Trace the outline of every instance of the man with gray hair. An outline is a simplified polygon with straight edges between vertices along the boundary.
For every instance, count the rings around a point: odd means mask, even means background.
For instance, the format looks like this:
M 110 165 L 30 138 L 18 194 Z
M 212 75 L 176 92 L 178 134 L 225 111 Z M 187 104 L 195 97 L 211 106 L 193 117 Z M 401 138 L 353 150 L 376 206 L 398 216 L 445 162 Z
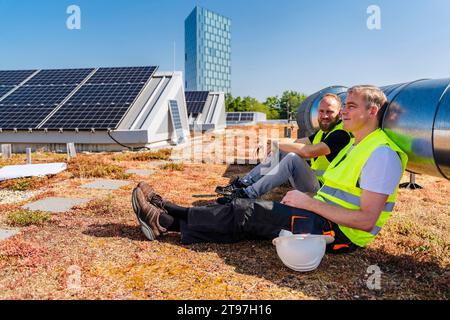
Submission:
M 329 93 L 323 96 L 318 107 L 318 117 L 319 129 L 311 136 L 299 139 L 292 143 L 281 143 L 273 142 L 279 151 L 278 155 L 273 153 L 242 178 L 237 177 L 228 185 L 224 187 L 217 186 L 216 192 L 226 197 L 218 199 L 218 203 L 226 203 L 235 198 L 250 198 L 255 199 L 260 197 L 274 188 L 288 181 L 297 190 L 309 193 L 316 193 L 322 182 L 322 176 L 329 164 L 336 156 L 350 141 L 350 134 L 344 130 L 340 116 L 341 106 L 341 100 L 337 95 Z M 307 163 L 306 159 L 310 159 L 311 165 Z

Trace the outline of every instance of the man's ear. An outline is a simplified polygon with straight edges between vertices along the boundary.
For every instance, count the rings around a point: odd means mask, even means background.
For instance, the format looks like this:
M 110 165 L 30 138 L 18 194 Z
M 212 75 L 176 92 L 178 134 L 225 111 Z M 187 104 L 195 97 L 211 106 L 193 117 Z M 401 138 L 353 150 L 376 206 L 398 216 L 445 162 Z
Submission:
M 374 117 L 377 117 L 377 115 L 380 110 L 380 108 L 378 106 L 374 105 L 373 104 L 370 108 L 370 115 Z

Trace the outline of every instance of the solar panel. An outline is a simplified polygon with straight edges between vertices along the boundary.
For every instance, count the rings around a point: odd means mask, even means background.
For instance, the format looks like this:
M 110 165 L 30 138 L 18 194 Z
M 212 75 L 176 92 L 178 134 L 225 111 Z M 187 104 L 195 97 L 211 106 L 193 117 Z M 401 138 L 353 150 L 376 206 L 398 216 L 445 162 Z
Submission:
M 153 74 L 158 67 L 150 66 L 152 67 L 145 67 L 111 68 L 100 68 L 89 80 L 86 84 L 103 84 L 126 83 L 146 83 L 147 81 Z
M 171 114 L 172 122 L 175 128 L 178 140 L 177 143 L 183 143 L 185 139 L 182 126 L 180 113 L 178 104 L 176 100 L 169 100 L 170 114 Z
M 90 69 L 62 69 L 42 70 L 38 73 L 35 76 L 25 83 L 26 86 L 33 85 L 76 85 L 81 83 L 94 69 L 92 68 Z
M 208 91 L 186 91 L 185 94 L 186 101 L 193 102 L 199 102 L 206 101 L 208 97 L 209 93 Z
M 0 86 L 3 85 L 11 86 L 12 85 L 18 85 L 21 83 L 34 73 L 37 70 L 8 70 L 4 71 L 0 71 Z
M 252 113 L 241 113 L 240 121 L 242 122 L 246 121 L 244 122 L 250 122 L 254 120 L 254 114 Z
M 79 129 L 83 130 L 95 128 L 96 129 L 113 129 L 121 119 L 123 114 L 128 110 L 129 105 L 120 105 L 117 104 L 109 106 L 103 105 L 104 106 L 82 105 L 71 105 L 70 108 L 66 108 L 63 112 L 58 112 L 42 125 L 42 128 L 55 129 L 63 128 L 66 129 Z M 91 109 L 95 107 L 95 111 Z
M 196 115 L 199 113 L 201 113 L 207 100 L 209 93 L 208 91 L 186 91 L 185 94 L 186 101 L 188 114 L 192 114 Z
M 7 129 L 14 129 L 12 128 L 23 129 L 34 128 L 42 122 L 48 114 L 70 94 L 76 87 L 74 84 L 73 86 L 21 86 L 11 94 L 2 100 L 0 100 L 0 128 Z
M 67 95 L 77 87 L 73 85 L 71 86 L 21 86 L 15 91 L 4 99 L 0 101 L 0 106 L 34 105 L 57 105 L 64 100 Z
M 0 128 L 5 129 L 21 129 L 36 128 L 54 108 L 54 106 L 42 105 L 21 105 L 19 106 L 0 106 Z
M 42 128 L 55 129 L 63 128 L 68 129 L 89 129 L 93 128 L 100 129 L 111 129 L 115 128 L 140 92 L 143 86 L 142 84 L 110 84 L 106 85 L 84 85 L 53 115 L 42 125 Z
M 227 117 L 226 121 L 228 122 L 235 121 L 239 121 L 240 115 L 239 113 L 227 113 Z
M 13 86 L 0 86 L 0 99 L 7 93 L 10 91 L 15 87 Z
M 186 102 L 187 104 L 187 110 L 189 114 L 193 114 L 196 115 L 202 112 L 205 104 L 205 102 Z
M 116 103 L 122 103 L 131 104 L 142 87 L 142 84 L 109 84 L 107 85 L 91 85 L 83 86 L 68 100 L 66 104 L 81 104 L 85 103 L 94 104 L 101 103 L 105 104 Z

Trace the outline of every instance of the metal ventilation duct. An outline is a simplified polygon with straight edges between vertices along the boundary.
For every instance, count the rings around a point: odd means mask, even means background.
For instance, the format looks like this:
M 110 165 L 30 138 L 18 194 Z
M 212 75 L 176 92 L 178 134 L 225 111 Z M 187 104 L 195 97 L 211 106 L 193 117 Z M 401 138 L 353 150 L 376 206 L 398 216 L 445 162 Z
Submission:
M 443 177 L 450 180 L 450 79 L 439 79 L 435 80 L 419 80 L 408 83 L 391 85 L 381 88 L 390 102 L 384 116 L 382 127 L 391 139 L 408 154 L 409 159 L 407 168 L 409 172 L 434 176 Z M 297 120 L 299 127 L 299 137 L 308 135 L 318 128 L 317 117 L 318 105 L 322 96 L 327 93 L 336 93 L 344 102 L 347 88 L 342 86 L 332 86 L 311 95 L 300 105 L 297 116 Z

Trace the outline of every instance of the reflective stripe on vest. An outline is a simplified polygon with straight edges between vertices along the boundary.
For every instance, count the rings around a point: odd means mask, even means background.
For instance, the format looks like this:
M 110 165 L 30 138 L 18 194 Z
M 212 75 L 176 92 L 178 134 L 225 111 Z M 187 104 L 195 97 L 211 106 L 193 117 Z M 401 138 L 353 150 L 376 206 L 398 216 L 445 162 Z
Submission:
M 361 203 L 361 199 L 357 196 L 339 189 L 333 188 L 329 186 L 323 186 L 321 190 L 324 193 L 334 197 L 358 207 L 360 207 Z M 388 212 L 392 212 L 395 204 L 394 202 L 386 202 L 383 211 Z

